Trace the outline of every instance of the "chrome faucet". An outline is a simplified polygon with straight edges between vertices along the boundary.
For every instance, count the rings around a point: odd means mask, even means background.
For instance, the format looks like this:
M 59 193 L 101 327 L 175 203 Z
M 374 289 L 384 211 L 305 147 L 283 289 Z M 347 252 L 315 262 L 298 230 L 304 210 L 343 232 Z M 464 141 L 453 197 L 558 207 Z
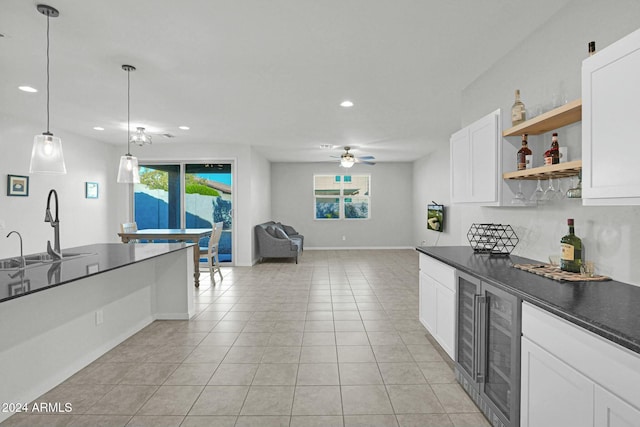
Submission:
M 53 259 L 56 260 L 62 259 L 62 254 L 60 249 L 59 228 L 58 205 L 59 207 L 58 196 L 56 190 L 52 189 L 48 194 L 46 211 L 45 216 L 45 222 L 49 222 L 54 229 L 54 246 L 52 249 L 50 240 L 47 243 L 47 253 L 52 256 Z M 51 199 L 52 195 L 55 196 L 55 203 L 56 207 L 55 212 L 55 220 L 51 213 L 50 207 Z
M 19 260 L 20 266 L 19 264 L 19 269 L 24 269 L 26 265 L 25 259 L 23 253 L 23 242 L 21 234 L 17 231 L 12 231 L 7 234 L 7 238 L 14 233 L 18 235 L 20 242 L 20 256 Z

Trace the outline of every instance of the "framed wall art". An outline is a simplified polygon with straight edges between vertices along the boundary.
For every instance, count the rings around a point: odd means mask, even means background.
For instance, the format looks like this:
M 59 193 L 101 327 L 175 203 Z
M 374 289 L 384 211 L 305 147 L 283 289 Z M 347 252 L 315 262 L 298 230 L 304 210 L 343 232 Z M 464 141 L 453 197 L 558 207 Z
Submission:
M 86 182 L 85 185 L 85 197 L 88 199 L 97 199 L 98 197 L 98 193 L 99 187 L 98 183 L 94 182 Z
M 7 196 L 23 196 L 25 197 L 29 195 L 29 176 L 8 175 L 7 182 Z

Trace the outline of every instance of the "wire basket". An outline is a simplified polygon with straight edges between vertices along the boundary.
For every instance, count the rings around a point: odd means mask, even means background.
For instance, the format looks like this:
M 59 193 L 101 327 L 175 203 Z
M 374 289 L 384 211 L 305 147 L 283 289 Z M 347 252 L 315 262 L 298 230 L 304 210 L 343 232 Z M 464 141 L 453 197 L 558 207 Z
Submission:
M 494 224 L 489 223 L 479 224 L 473 223 L 470 228 L 467 234 L 467 238 L 474 252 L 479 253 L 483 253 L 497 255 L 509 255 L 513 250 L 519 241 L 519 239 L 510 225 Z

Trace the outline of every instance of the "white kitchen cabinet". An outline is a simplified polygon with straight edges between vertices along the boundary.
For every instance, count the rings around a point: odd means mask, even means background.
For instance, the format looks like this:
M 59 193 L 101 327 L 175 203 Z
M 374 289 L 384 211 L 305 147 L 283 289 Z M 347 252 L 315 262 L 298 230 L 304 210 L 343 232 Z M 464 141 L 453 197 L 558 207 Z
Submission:
M 521 427 L 546 427 L 551 426 L 576 427 L 593 426 L 593 401 L 594 385 L 589 379 L 525 337 L 523 337 L 521 343 Z
M 489 206 L 498 205 L 500 201 L 502 182 L 502 152 L 501 121 L 501 110 L 496 110 L 452 135 L 450 141 L 450 169 L 451 199 L 452 203 L 472 203 Z
M 618 427 L 637 427 L 640 423 L 640 411 L 605 389 L 596 385 L 595 390 L 595 426 Z
M 419 317 L 420 321 L 452 359 L 454 358 L 455 342 L 455 318 L 456 314 L 455 303 L 455 289 L 456 273 L 455 269 L 424 254 L 420 254 L 419 297 Z
M 640 113 L 640 29 L 603 49 L 593 56 L 583 61 L 582 72 L 582 158 L 583 162 L 582 183 L 583 205 L 640 205 L 640 175 L 637 171 L 637 160 L 640 156 L 640 145 L 634 142 L 638 139 L 637 117 Z
M 521 377 L 521 427 L 553 426 L 640 427 L 640 395 L 638 387 L 640 383 L 640 355 L 527 303 L 523 303 L 522 314 Z

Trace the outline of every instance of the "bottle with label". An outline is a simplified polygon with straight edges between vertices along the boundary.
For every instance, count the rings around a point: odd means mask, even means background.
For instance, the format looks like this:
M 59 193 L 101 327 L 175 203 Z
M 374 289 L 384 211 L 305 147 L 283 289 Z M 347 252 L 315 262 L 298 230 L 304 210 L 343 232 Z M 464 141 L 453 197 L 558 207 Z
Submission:
M 520 91 L 516 89 L 515 94 L 515 101 L 512 107 L 511 111 L 512 125 L 514 126 L 525 121 L 526 119 L 526 114 L 525 107 L 520 98 Z
M 588 43 L 588 48 L 589 56 L 593 56 L 595 54 L 596 50 L 595 41 L 592 41 Z
M 561 252 L 562 250 L 560 265 L 561 270 L 576 273 L 580 273 L 580 268 L 582 265 L 582 243 L 580 238 L 575 235 L 574 228 L 574 219 L 568 219 L 569 233 L 561 238 Z
M 558 134 L 553 132 L 552 136 L 552 140 L 551 147 L 549 151 L 549 155 L 552 159 L 552 164 L 558 164 L 560 159 L 559 151 L 558 138 Z
M 532 151 L 528 147 L 528 142 L 527 140 L 528 134 L 522 134 L 522 146 L 517 153 L 517 170 L 525 170 L 527 167 L 526 160 L 528 155 L 532 155 Z

